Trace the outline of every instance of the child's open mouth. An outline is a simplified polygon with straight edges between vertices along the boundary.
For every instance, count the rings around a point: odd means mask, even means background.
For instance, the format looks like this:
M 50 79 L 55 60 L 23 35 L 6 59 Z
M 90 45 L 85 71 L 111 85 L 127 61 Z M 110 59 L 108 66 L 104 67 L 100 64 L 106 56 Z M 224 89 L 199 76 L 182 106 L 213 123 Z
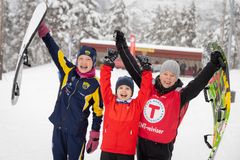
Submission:
M 88 69 L 88 66 L 80 66 L 81 69 Z
M 126 98 L 128 96 L 124 94 L 119 95 L 123 98 Z
M 172 82 L 164 81 L 165 84 L 170 85 L 171 83 Z

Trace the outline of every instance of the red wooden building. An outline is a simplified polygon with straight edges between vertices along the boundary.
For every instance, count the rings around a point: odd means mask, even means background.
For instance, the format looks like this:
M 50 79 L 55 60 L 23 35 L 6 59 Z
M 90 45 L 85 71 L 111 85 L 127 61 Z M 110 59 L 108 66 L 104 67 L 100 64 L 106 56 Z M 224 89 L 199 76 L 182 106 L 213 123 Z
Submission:
M 191 75 L 198 71 L 202 67 L 201 63 L 202 55 L 202 49 L 196 48 L 177 47 L 169 46 L 164 46 L 145 44 L 136 43 L 135 47 L 135 54 L 141 54 L 146 55 L 151 57 L 151 61 L 153 65 L 153 67 L 155 66 L 159 66 L 167 59 L 173 59 L 179 62 L 180 66 L 184 66 L 185 63 L 185 73 L 181 73 L 187 75 Z M 97 56 L 98 54 L 97 61 L 99 66 L 102 62 L 102 58 L 107 54 L 107 49 L 110 48 L 115 48 L 115 42 L 113 41 L 91 40 L 87 39 L 83 39 L 80 44 L 81 45 L 88 45 L 94 47 L 97 51 Z M 123 64 L 119 57 L 116 61 L 116 67 L 119 68 L 124 68 Z M 128 43 L 128 46 L 130 46 L 130 43 Z

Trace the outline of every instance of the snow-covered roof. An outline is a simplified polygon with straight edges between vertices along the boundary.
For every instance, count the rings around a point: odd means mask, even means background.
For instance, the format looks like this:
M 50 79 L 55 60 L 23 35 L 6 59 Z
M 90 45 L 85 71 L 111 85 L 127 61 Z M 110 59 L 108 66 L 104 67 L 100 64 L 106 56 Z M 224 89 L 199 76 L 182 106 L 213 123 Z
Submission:
M 149 48 L 153 49 L 166 50 L 177 51 L 192 52 L 196 53 L 194 52 L 202 53 L 203 51 L 203 49 L 201 48 L 193 48 L 185 47 L 169 46 L 157 45 L 151 44 L 141 43 L 137 43 L 135 44 L 136 48 L 151 49 Z M 81 42 L 84 43 L 88 43 L 102 45 L 100 44 L 105 45 L 115 45 L 115 41 L 104 40 L 88 39 L 82 39 Z M 130 44 L 128 41 L 128 46 L 130 46 Z

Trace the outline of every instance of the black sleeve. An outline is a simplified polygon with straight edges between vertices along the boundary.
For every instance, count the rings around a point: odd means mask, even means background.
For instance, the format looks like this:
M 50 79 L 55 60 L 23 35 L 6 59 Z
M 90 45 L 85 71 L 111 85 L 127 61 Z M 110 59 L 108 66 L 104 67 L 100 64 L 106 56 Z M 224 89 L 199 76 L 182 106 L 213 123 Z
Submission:
M 126 69 L 133 79 L 139 88 L 140 88 L 141 80 L 141 71 L 139 65 L 138 66 L 137 62 L 133 56 L 130 52 L 128 46 L 127 47 L 126 42 L 122 43 L 117 43 L 116 45 L 119 52 L 121 58 L 124 64 Z
M 208 82 L 211 78 L 213 75 L 218 69 L 213 63 L 209 62 L 208 63 L 203 69 L 196 77 L 195 79 L 188 83 L 188 85 L 181 90 L 181 107 L 183 107 L 185 103 L 189 102 L 191 100 L 197 96 L 204 88 L 208 83 Z

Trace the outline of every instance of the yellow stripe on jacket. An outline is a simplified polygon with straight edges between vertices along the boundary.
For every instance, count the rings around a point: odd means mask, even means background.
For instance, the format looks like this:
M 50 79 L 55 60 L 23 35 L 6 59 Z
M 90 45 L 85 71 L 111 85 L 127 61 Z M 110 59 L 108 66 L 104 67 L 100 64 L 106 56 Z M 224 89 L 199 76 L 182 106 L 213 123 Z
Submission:
M 66 85 L 68 77 L 69 72 L 73 69 L 71 68 L 69 68 L 66 64 L 66 62 L 64 58 L 64 54 L 61 49 L 60 51 L 59 49 L 58 54 L 58 60 L 60 64 L 60 65 L 62 68 L 65 74 L 63 79 L 63 83 L 62 84 L 61 89 Z
M 100 105 L 99 89 L 98 87 L 94 92 L 93 94 L 86 96 L 85 97 L 85 104 L 83 108 L 83 112 L 89 105 L 89 102 L 92 97 L 95 103 L 93 105 L 93 110 L 97 117 L 98 116 L 102 116 L 102 113 L 103 109 L 99 107 Z

